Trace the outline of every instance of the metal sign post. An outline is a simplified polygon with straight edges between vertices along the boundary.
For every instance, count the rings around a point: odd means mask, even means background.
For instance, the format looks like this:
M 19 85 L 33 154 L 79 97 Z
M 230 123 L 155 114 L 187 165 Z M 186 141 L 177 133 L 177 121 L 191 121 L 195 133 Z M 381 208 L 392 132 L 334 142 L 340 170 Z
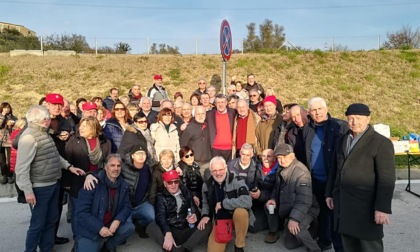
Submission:
M 230 26 L 227 20 L 223 20 L 221 25 L 220 36 L 220 47 L 223 60 L 223 64 L 222 85 L 222 91 L 224 95 L 226 92 L 226 62 L 230 59 L 232 52 L 232 36 Z

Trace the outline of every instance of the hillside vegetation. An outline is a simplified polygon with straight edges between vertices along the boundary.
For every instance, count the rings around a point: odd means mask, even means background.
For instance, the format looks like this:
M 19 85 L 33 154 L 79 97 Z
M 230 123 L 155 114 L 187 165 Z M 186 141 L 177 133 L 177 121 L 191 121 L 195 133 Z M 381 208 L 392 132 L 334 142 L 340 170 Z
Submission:
M 227 78 L 235 74 L 239 80 L 245 80 L 248 73 L 254 73 L 258 82 L 267 87 L 273 87 L 283 104 L 294 102 L 302 104 L 306 107 L 308 99 L 315 96 L 322 96 L 327 102 L 331 115 L 343 119 L 345 109 L 350 103 L 357 102 L 367 103 L 372 110 L 372 123 L 384 123 L 391 126 L 393 136 L 400 136 L 409 132 L 420 132 L 420 122 L 418 110 L 420 106 L 420 51 L 327 52 L 316 51 L 303 53 L 291 52 L 284 52 L 280 54 L 234 54 L 227 64 Z M 41 97 L 50 92 L 59 92 L 72 101 L 80 97 L 90 98 L 97 95 L 105 97 L 110 87 L 119 87 L 125 95 L 134 82 L 141 83 L 143 95 L 152 84 L 154 74 L 163 74 L 164 84 L 172 95 L 177 91 L 181 91 L 186 99 L 196 87 L 196 80 L 200 77 L 205 77 L 208 82 L 220 80 L 222 73 L 222 60 L 220 55 L 183 56 L 179 55 L 108 55 L 47 56 L 43 57 L 29 56 L 11 57 L 7 54 L 0 54 L 0 101 L 7 101 L 11 103 L 16 114 L 23 115 L 29 106 L 38 102 Z

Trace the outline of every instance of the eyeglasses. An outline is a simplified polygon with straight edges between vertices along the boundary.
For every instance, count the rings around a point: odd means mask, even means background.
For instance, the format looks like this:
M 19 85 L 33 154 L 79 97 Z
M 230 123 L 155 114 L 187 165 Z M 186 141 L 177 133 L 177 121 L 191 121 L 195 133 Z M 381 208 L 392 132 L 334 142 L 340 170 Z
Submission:
M 194 154 L 192 153 L 185 155 L 184 158 L 189 158 L 194 156 Z
M 114 108 L 115 111 L 125 111 L 125 108 Z
M 259 95 L 250 95 L 250 97 L 257 97 Z
M 140 124 L 144 124 L 149 122 L 146 120 L 138 120 L 137 123 Z
M 173 184 L 178 185 L 179 184 L 179 180 L 174 180 L 172 181 L 167 181 L 166 183 L 169 185 L 175 185 Z

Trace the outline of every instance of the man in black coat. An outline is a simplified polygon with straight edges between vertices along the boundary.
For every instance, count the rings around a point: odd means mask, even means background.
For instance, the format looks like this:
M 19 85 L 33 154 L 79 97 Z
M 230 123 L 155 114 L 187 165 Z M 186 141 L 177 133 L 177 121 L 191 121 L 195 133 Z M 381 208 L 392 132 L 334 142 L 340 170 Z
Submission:
M 357 103 L 350 105 L 347 109 L 346 114 L 350 131 L 340 139 L 337 149 L 337 168 L 330 171 L 326 195 L 326 201 L 329 208 L 334 210 L 334 226 L 336 231 L 341 234 L 344 251 L 367 251 L 371 252 L 384 251 L 382 239 L 384 235 L 383 230 L 383 224 L 389 224 L 389 214 L 391 214 L 391 204 L 395 183 L 395 169 L 393 145 L 390 140 L 376 132 L 369 124 L 370 118 L 370 111 L 368 105 Z
M 195 110 L 195 116 L 193 120 L 189 123 L 184 131 L 180 137 L 180 147 L 187 146 L 194 151 L 194 161 L 198 163 L 200 167 L 200 172 L 207 180 L 210 176 L 209 167 L 211 156 L 210 140 L 209 133 L 209 129 L 205 121 L 206 117 L 206 112 L 204 106 L 198 106 Z
M 206 238 L 210 235 L 211 227 L 211 222 L 207 223 L 205 228 L 201 230 L 197 229 L 198 217 L 199 212 L 192 198 L 190 193 L 186 187 L 180 184 L 179 176 L 175 169 L 162 174 L 165 189 L 161 193 L 157 195 L 155 207 L 156 215 L 156 221 L 149 224 L 147 228 L 147 232 L 152 239 L 166 251 L 192 251 L 196 247 L 198 243 Z

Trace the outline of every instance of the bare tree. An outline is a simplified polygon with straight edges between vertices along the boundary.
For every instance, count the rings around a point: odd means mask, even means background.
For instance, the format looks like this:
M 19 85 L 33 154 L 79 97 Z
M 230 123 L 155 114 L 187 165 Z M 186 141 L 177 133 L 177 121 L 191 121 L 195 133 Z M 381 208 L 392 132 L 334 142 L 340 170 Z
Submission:
M 405 25 L 399 30 L 395 32 L 391 33 L 387 33 L 387 35 L 388 41 L 384 41 L 383 47 L 387 49 L 405 49 L 420 48 L 420 27 L 417 27 L 417 29 L 412 28 L 410 25 Z

